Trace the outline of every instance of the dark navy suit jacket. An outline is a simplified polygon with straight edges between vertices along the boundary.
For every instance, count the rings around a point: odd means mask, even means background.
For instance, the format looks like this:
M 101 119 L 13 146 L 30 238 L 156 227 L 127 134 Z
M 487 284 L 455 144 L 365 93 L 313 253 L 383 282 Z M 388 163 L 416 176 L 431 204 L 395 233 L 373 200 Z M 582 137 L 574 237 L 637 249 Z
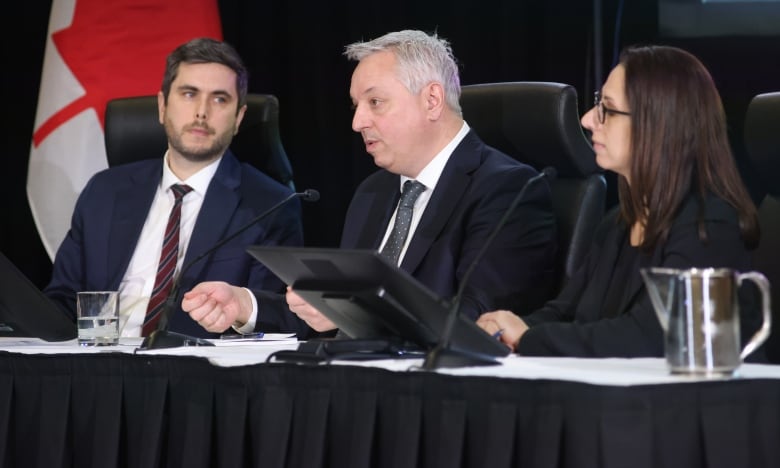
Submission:
M 470 131 L 453 152 L 444 169 L 410 242 L 400 267 L 443 298 L 450 299 L 455 295 L 466 271 L 522 187 L 537 171 L 484 144 L 474 131 Z M 467 283 L 460 309 L 474 319 L 482 312 L 500 308 L 527 310 L 540 306 L 550 295 L 556 248 L 556 229 L 548 184 L 543 179 L 531 185 L 520 203 L 492 242 Z M 400 196 L 400 176 L 381 169 L 367 178 L 358 188 L 347 211 L 340 247 L 378 249 Z
M 71 226 L 55 257 L 52 279 L 44 291 L 75 321 L 75 292 L 85 290 L 117 290 L 128 266 L 162 175 L 162 160 L 158 158 L 112 167 L 93 176 L 80 194 L 73 214 Z M 300 246 L 303 242 L 300 203 L 295 199 L 186 270 L 180 280 L 179 307 L 170 315 L 169 330 L 201 337 L 214 337 L 180 309 L 181 295 L 202 281 L 219 280 L 241 286 L 278 292 L 283 291 L 284 285 L 276 276 L 246 253 L 246 247 L 257 244 Z M 209 186 L 196 222 L 183 265 L 187 264 L 201 254 L 289 195 L 291 190 L 246 163 L 242 164 L 227 150 Z M 288 313 L 260 317 L 256 328 L 264 330 L 287 330 L 298 325 L 295 317 Z

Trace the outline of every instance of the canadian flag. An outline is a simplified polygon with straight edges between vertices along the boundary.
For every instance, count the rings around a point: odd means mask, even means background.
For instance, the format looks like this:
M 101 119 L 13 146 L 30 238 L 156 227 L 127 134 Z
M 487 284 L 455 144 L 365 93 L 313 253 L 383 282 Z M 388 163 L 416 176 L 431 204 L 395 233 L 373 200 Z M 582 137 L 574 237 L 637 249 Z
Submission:
M 71 215 L 78 195 L 90 177 L 96 172 L 107 167 L 103 130 L 106 101 L 118 97 L 156 94 L 160 89 L 167 55 L 177 46 L 195 37 L 223 38 L 217 0 L 52 0 L 46 47 L 28 169 L 27 194 L 33 217 L 45 248 L 52 259 L 69 228 Z

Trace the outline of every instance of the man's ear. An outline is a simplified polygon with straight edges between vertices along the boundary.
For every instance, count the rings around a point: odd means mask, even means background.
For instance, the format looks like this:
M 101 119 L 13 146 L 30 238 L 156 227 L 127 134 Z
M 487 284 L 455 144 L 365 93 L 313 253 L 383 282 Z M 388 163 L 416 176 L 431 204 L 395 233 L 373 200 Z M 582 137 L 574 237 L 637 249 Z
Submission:
M 425 86 L 422 92 L 425 102 L 426 109 L 431 120 L 437 120 L 441 115 L 446 104 L 443 86 L 437 82 L 432 82 Z
M 244 117 L 245 113 L 247 109 L 247 104 L 245 104 L 238 110 L 235 127 L 234 134 L 235 136 L 238 132 L 240 127 L 240 125 Z
M 158 111 L 158 119 L 160 124 L 164 124 L 164 115 L 166 107 L 165 98 L 162 91 L 158 91 L 157 95 Z

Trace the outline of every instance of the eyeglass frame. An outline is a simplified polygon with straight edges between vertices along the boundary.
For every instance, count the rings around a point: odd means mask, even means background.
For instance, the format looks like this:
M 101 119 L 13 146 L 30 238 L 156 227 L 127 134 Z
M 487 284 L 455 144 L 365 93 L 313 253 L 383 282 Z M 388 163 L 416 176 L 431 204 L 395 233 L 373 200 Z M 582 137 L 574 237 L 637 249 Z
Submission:
M 630 116 L 631 114 L 630 112 L 622 111 L 605 106 L 601 100 L 600 91 L 594 91 L 594 106 L 597 112 L 597 120 L 602 126 L 606 121 L 607 114 L 612 114 Z

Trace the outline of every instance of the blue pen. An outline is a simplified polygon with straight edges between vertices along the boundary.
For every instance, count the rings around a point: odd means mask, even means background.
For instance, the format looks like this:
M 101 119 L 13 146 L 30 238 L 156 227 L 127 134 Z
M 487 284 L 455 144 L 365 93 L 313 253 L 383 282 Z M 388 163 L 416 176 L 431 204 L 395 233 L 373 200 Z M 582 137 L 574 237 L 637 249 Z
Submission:
M 228 340 L 261 340 L 264 336 L 264 332 L 254 332 L 256 333 L 240 334 L 230 334 L 222 335 L 219 339 Z
M 492 334 L 493 338 L 500 339 L 504 331 L 503 329 L 499 329 L 499 330 Z

